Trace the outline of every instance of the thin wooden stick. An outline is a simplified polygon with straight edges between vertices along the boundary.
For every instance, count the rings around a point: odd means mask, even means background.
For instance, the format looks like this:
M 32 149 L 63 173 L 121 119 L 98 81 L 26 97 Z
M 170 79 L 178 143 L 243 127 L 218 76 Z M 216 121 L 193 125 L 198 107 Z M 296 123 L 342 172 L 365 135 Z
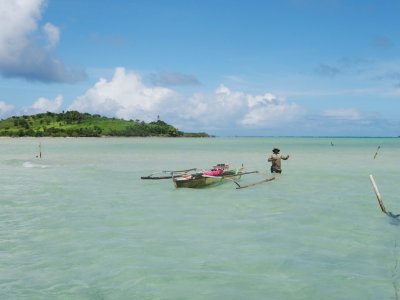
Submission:
M 147 176 L 142 176 L 141 179 L 146 180 L 144 179 L 154 180 L 169 179 L 173 178 L 173 176 L 154 176 L 151 175 Z
M 370 179 L 373 186 L 374 191 L 376 195 L 378 202 L 383 213 L 387 214 L 387 212 L 380 194 L 378 188 L 372 175 L 370 175 Z
M 380 149 L 380 147 L 379 145 L 374 155 L 374 159 L 377 157 L 379 149 Z
M 42 151 L 41 142 L 39 142 L 38 149 L 39 147 L 39 152 L 37 156 L 36 154 L 36 158 L 41 158 L 42 157 L 42 153 L 41 149 Z
M 274 177 L 270 177 L 272 178 L 267 178 L 260 181 L 259 181 L 252 183 L 251 183 L 247 185 L 237 187 L 236 189 L 241 189 L 249 187 L 262 183 L 274 180 L 276 178 Z
M 236 173 L 225 175 L 216 176 L 210 175 L 202 174 L 202 177 L 215 178 L 228 179 L 232 179 L 229 177 L 237 177 L 248 174 L 258 173 L 258 171 L 248 171 L 250 172 Z
M 239 176 L 248 174 L 259 173 L 259 171 L 255 170 L 257 171 L 242 172 L 241 174 L 241 172 L 231 175 L 225 175 L 228 176 Z
M 164 170 L 160 172 L 164 173 L 182 173 L 186 172 L 193 171 L 197 170 L 197 168 L 190 168 L 192 169 L 178 170 L 173 171 L 175 170 L 170 171 L 172 170 Z
M 181 174 L 181 173 L 184 174 L 188 172 L 197 170 L 197 168 L 193 168 L 191 169 L 184 170 L 170 171 L 162 171 L 150 174 L 151 175 L 146 176 L 142 176 L 141 179 L 159 180 L 162 179 L 170 179 L 177 176 Z M 172 174 L 168 176 L 154 176 L 155 174 L 159 174 L 162 173 L 168 173 Z

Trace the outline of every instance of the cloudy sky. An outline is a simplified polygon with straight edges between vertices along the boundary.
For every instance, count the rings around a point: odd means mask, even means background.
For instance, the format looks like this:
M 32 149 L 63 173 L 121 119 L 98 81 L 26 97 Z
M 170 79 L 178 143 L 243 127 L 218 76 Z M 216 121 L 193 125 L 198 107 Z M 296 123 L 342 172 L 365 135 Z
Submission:
M 0 119 L 15 115 L 74 110 L 127 119 L 150 121 L 160 118 L 186 132 L 202 131 L 219 136 L 243 135 L 252 136 L 400 136 L 400 2 L 396 0 L 377 1 L 359 0 L 201 0 L 85 0 L 0 0 Z

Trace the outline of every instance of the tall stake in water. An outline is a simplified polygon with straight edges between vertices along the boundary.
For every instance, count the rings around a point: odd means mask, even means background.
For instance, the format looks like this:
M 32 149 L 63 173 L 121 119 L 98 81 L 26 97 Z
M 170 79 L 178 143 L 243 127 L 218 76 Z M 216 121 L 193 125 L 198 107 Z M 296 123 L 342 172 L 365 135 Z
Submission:
M 41 142 L 39 142 L 39 155 L 35 157 L 37 157 L 41 158 L 42 156 L 42 151 Z
M 379 145 L 374 155 L 374 160 L 378 154 L 378 152 L 381 147 Z
M 382 211 L 383 212 L 387 214 L 387 212 L 380 194 L 378 188 L 372 175 L 370 175 L 370 180 L 371 182 L 375 193 L 379 204 Z

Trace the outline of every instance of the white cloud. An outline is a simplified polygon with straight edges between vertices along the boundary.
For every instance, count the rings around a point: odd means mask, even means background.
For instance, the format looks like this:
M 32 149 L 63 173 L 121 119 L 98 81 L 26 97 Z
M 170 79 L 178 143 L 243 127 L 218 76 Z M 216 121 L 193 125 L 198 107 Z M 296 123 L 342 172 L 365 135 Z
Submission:
M 301 116 L 302 112 L 301 108 L 295 104 L 289 103 L 272 94 L 253 95 L 231 90 L 224 85 L 218 86 L 212 94 L 198 93 L 187 98 L 171 89 L 163 87 L 148 87 L 143 83 L 141 78 L 137 73 L 117 67 L 111 80 L 101 79 L 81 96 L 77 97 L 68 110 L 75 110 L 126 119 L 137 119 L 147 121 L 154 121 L 159 114 L 163 120 L 165 120 L 183 130 L 202 130 L 236 128 L 270 128 L 295 121 Z
M 59 29 L 51 23 L 47 23 L 43 28 L 43 33 L 38 31 L 38 22 L 40 21 L 45 2 L 44 0 L 20 0 L 6 1 L 2 0 L 0 6 L 0 18 L 1 22 L 0 31 L 0 72 L 6 77 L 21 77 L 30 80 L 34 80 L 46 82 L 67 82 L 72 83 L 83 79 L 87 76 L 83 71 L 70 69 L 54 56 L 50 51 L 59 41 L 60 33 Z M 45 46 L 40 45 L 40 39 L 43 34 L 47 42 Z
M 196 119 L 205 125 L 216 127 L 220 124 L 234 126 L 240 126 L 258 128 L 269 128 L 278 126 L 285 122 L 289 123 L 298 119 L 302 112 L 301 108 L 295 104 L 286 103 L 284 99 L 280 99 L 275 95 L 268 93 L 261 95 L 253 95 L 240 92 L 234 92 L 225 86 L 221 84 L 212 95 L 199 94 L 195 95 L 189 99 L 189 104 L 185 114 L 185 119 Z
M 267 94 L 254 96 L 252 95 L 247 95 L 247 100 L 249 109 L 248 111 L 240 122 L 243 125 L 248 127 L 263 128 L 273 128 L 296 121 L 303 115 L 303 111 L 297 104 L 291 103 L 287 103 L 284 99 L 270 93 L 265 93 Z
M 8 115 L 8 114 L 14 110 L 14 106 L 6 103 L 2 101 L 0 101 L 0 117 L 4 117 Z
M 361 119 L 361 114 L 359 110 L 352 108 L 347 108 L 343 109 L 332 109 L 323 111 L 322 115 L 329 118 L 333 119 L 342 120 L 356 121 Z
M 27 35 L 33 32 L 37 29 L 37 22 L 40 17 L 41 6 L 43 5 L 43 0 L 16 0 L 14 1 L 2 1 L 0 8 L 0 17 L 1 21 L 0 34 L 0 60 L 3 61 L 8 60 L 16 63 L 16 61 L 21 52 L 29 43 Z
M 217 108 L 220 113 L 226 113 L 229 115 L 233 115 L 237 113 L 246 106 L 245 99 L 245 94 L 241 92 L 234 92 L 225 86 L 221 85 L 215 90 L 215 103 Z
M 43 27 L 43 31 L 44 31 L 47 37 L 48 41 L 48 48 L 53 48 L 58 42 L 60 38 L 60 32 L 59 28 L 50 23 L 46 23 Z
M 250 110 L 244 117 L 240 122 L 241 124 L 249 127 L 266 128 L 276 127 L 281 125 L 285 123 L 290 123 L 298 119 L 302 115 L 302 111 L 300 107 L 295 104 L 281 103 L 273 103 L 269 104 L 263 105 Z
M 269 93 L 265 93 L 267 94 L 254 96 L 250 95 L 247 96 L 248 100 L 248 104 L 250 108 L 255 107 L 259 105 L 265 105 L 277 103 L 279 102 L 279 99 L 274 95 Z
M 248 127 L 263 128 L 277 127 L 284 123 L 290 123 L 298 119 L 303 114 L 302 109 L 298 105 L 291 103 L 287 103 L 284 99 L 270 93 L 266 93 L 263 95 L 247 95 L 248 110 L 240 122 L 243 125 Z
M 139 75 L 131 71 L 127 71 L 123 68 L 116 68 L 113 78 L 109 81 L 102 78 L 82 96 L 78 97 L 67 110 L 75 110 L 101 114 L 109 116 L 114 116 L 125 119 L 138 119 L 146 121 L 155 120 L 157 115 L 165 113 L 174 108 L 169 104 L 176 95 L 174 91 L 170 89 L 162 87 L 147 87 L 143 84 Z
M 201 93 L 195 94 L 188 99 L 187 103 L 181 105 L 182 109 L 179 110 L 179 118 L 187 122 L 200 124 L 209 128 L 213 128 L 229 126 L 234 126 L 240 118 L 243 111 L 247 110 L 246 98 L 245 94 L 240 92 L 234 92 L 225 86 L 221 85 L 211 94 L 207 94 Z
M 32 113 L 52 112 L 56 112 L 60 111 L 61 106 L 63 102 L 63 96 L 61 95 L 57 95 L 55 99 L 51 100 L 43 97 L 38 98 L 30 108 L 30 110 L 34 112 Z

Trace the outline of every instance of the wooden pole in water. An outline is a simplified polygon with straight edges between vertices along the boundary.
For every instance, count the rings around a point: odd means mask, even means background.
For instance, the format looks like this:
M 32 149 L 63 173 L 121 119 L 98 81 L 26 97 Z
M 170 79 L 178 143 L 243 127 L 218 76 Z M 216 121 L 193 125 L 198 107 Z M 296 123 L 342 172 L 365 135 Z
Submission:
M 374 155 L 374 159 L 377 157 L 379 149 L 380 149 L 380 147 L 379 145 Z
M 41 149 L 42 151 L 41 143 L 40 141 L 38 146 L 39 150 L 39 154 L 35 157 L 40 158 L 42 157 L 42 153 Z
M 271 181 L 275 179 L 275 177 L 270 177 L 272 178 L 267 178 L 260 181 L 259 181 L 252 183 L 251 183 L 247 185 L 241 186 L 238 184 L 237 185 L 239 186 L 235 188 L 237 189 L 241 189 L 249 187 L 265 182 Z
M 387 212 L 383 203 L 383 201 L 379 192 L 378 188 L 372 175 L 370 175 L 370 179 L 373 186 L 374 191 L 376 195 L 378 202 L 383 213 L 387 214 Z

